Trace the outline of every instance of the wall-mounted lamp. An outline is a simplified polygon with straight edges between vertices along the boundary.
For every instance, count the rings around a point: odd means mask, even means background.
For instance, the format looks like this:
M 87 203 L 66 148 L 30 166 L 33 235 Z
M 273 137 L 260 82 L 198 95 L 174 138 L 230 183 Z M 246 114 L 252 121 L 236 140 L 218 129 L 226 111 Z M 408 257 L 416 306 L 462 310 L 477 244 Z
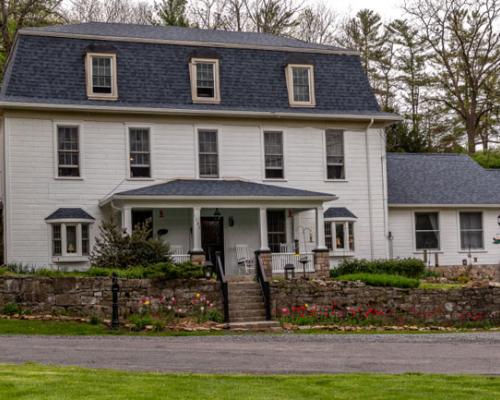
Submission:
M 500 215 L 498 215 L 497 220 L 498 225 L 500 225 Z
M 158 236 L 162 236 L 167 234 L 168 233 L 168 229 L 159 229 L 157 232 Z
M 221 217 L 221 213 L 219 209 L 217 208 L 216 208 L 213 215 L 215 217 Z
M 233 227 L 234 225 L 234 219 L 231 215 L 228 219 L 228 223 L 229 227 Z

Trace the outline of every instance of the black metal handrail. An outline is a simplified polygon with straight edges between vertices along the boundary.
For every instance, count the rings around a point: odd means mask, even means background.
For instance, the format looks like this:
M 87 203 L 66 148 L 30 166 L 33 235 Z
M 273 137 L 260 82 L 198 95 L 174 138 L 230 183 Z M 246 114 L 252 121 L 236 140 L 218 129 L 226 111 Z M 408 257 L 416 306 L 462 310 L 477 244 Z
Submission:
M 263 268 L 260 256 L 259 254 L 256 254 L 256 276 L 257 280 L 260 285 L 262 292 L 264 300 L 265 312 L 266 316 L 266 320 L 271 320 L 271 303 L 270 286 L 265 274 L 264 268 Z
M 221 255 L 220 251 L 215 253 L 216 257 L 215 269 L 216 271 L 217 277 L 221 285 L 221 288 L 223 300 L 224 318 L 224 322 L 229 323 L 229 303 L 228 284 L 225 276 L 223 267 L 222 266 Z

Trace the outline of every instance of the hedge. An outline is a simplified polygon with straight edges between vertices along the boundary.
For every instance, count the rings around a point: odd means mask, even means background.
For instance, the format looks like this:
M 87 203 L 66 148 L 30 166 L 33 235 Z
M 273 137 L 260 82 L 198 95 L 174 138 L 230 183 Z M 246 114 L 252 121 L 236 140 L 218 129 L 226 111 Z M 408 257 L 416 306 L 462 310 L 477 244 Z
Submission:
M 418 279 L 410 278 L 398 275 L 382 274 L 361 273 L 352 274 L 342 275 L 336 278 L 337 280 L 346 281 L 359 281 L 363 282 L 368 285 L 373 286 L 391 287 L 404 288 L 417 288 L 421 282 Z
M 383 274 L 398 275 L 413 278 L 421 278 L 425 273 L 425 265 L 423 261 L 415 258 L 406 258 L 408 259 L 380 260 L 375 260 L 371 261 L 363 259 L 344 260 L 337 268 L 330 270 L 331 277 L 337 277 L 341 275 L 360 273 L 370 273 Z

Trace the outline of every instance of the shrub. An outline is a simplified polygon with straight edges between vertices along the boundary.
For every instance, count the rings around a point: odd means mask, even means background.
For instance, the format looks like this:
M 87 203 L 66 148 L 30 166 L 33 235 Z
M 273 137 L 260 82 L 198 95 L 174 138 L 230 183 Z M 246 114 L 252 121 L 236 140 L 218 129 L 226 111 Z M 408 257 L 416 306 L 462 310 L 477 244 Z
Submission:
M 222 313 L 217 309 L 210 309 L 207 313 L 207 320 L 212 321 L 218 323 L 223 323 L 224 321 L 224 317 Z
M 418 279 L 410 278 L 398 275 L 382 274 L 360 273 L 353 274 L 341 275 L 335 279 L 345 281 L 361 281 L 368 285 L 373 286 L 393 287 L 404 288 L 417 288 L 420 283 Z
M 22 313 L 22 309 L 21 308 L 18 304 L 14 303 L 7 303 L 2 309 L 2 314 L 9 315 L 20 314 Z
M 142 315 L 134 314 L 129 317 L 130 322 L 133 326 L 132 330 L 137 331 L 142 331 L 145 327 L 149 325 L 153 325 L 154 321 L 152 317 L 149 315 Z
M 330 273 L 331 277 L 337 277 L 342 275 L 360 273 L 369 273 L 382 274 L 399 275 L 411 278 L 419 278 L 425 273 L 425 265 L 422 260 L 411 258 L 406 259 L 380 260 L 369 261 L 369 260 L 360 259 L 347 260 L 342 263 L 336 268 L 331 270 Z
M 96 315 L 92 315 L 89 321 L 90 324 L 93 325 L 100 325 L 102 323 L 102 319 Z
M 140 265 L 146 266 L 160 262 L 170 261 L 169 255 L 170 251 L 169 246 L 162 241 L 151 238 L 150 220 L 143 224 L 139 224 L 134 227 L 132 234 L 124 233 L 112 220 L 108 222 L 103 222 L 99 229 L 101 236 L 96 238 L 96 242 L 92 251 L 91 258 L 92 264 L 102 267 L 113 268 L 128 268 L 129 266 Z

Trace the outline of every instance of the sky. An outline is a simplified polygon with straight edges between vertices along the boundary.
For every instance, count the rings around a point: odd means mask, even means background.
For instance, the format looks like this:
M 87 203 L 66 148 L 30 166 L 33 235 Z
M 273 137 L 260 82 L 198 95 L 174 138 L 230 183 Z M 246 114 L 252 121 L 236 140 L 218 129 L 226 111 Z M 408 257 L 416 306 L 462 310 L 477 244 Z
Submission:
M 402 14 L 401 5 L 403 4 L 403 0 L 323 0 L 325 4 L 329 5 L 332 9 L 336 10 L 340 14 L 355 14 L 358 10 L 367 8 L 376 11 L 381 15 L 383 19 L 390 19 L 400 17 Z

